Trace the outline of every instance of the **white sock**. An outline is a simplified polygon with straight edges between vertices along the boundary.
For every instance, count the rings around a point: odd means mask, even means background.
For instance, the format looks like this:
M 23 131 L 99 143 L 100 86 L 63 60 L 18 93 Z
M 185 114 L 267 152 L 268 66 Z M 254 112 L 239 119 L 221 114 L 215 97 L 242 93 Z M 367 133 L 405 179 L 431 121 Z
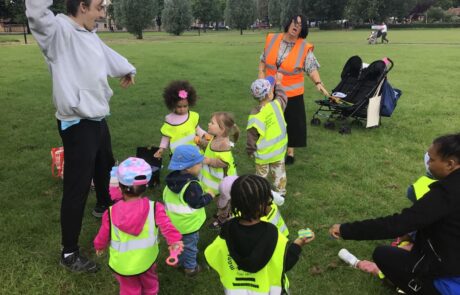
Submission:
M 343 248 L 343 249 L 340 250 L 338 254 L 339 258 L 349 265 L 356 268 L 360 260 L 355 256 L 348 251 L 348 250 Z
M 273 201 L 277 206 L 281 206 L 283 205 L 285 200 L 282 196 L 282 195 L 277 192 L 276 192 L 272 190 Z

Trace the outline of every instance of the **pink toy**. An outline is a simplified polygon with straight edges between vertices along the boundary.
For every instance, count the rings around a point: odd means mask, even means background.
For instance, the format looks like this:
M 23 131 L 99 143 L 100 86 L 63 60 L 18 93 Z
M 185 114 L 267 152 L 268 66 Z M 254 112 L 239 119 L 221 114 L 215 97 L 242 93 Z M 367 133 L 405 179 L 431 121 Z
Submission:
M 176 266 L 178 262 L 178 257 L 183 250 L 183 246 L 182 246 L 178 244 L 174 244 L 169 247 L 170 254 L 168 258 L 166 260 L 166 264 L 168 264 L 170 266 Z

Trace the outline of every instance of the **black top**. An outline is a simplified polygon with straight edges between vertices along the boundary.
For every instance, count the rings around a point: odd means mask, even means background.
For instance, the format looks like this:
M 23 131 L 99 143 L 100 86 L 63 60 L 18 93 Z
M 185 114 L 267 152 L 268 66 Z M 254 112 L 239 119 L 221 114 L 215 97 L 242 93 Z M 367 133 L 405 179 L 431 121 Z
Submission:
M 273 224 L 266 222 L 260 222 L 256 224 L 248 226 L 239 224 L 238 218 L 233 218 L 224 224 L 221 230 L 220 237 L 225 240 L 231 257 L 235 260 L 239 269 L 253 273 L 257 272 L 263 268 L 270 261 L 276 246 L 279 232 Z M 302 248 L 296 244 L 292 243 L 287 246 L 284 264 L 284 272 L 289 270 L 297 263 Z
M 401 213 L 385 217 L 344 224 L 340 227 L 341 236 L 345 239 L 356 240 L 370 240 L 394 238 L 416 230 L 417 234 L 413 250 L 420 253 L 420 257 L 425 256 L 416 268 L 415 273 L 419 270 L 432 277 L 447 276 L 460 276 L 460 169 L 457 169 L 445 178 L 430 185 L 430 191 L 421 199 L 414 203 L 412 207 L 403 209 Z

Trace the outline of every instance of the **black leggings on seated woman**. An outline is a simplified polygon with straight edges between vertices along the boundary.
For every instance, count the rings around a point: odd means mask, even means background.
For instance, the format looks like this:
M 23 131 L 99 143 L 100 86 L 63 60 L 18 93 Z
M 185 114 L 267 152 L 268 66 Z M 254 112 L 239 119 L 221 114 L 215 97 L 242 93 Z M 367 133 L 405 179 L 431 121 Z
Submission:
M 425 295 L 441 295 L 434 286 L 432 279 L 416 279 L 412 273 L 412 268 L 420 258 L 420 255 L 414 253 L 397 247 L 389 246 L 379 246 L 374 250 L 373 259 L 386 278 L 399 288 L 408 294 Z

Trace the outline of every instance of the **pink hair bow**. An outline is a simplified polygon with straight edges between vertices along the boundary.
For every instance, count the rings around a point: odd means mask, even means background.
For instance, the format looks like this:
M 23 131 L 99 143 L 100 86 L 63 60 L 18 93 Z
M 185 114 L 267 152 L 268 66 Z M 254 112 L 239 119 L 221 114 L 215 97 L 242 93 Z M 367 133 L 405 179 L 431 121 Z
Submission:
M 188 97 L 188 92 L 185 90 L 180 90 L 178 96 L 182 99 L 187 99 Z

